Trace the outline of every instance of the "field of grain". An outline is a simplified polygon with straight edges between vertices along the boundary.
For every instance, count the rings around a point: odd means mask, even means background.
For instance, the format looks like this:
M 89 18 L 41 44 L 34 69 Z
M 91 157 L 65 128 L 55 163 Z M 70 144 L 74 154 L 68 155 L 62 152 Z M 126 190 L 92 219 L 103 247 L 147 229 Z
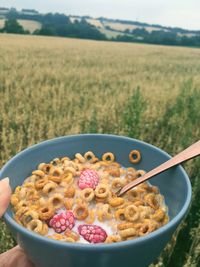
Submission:
M 79 133 L 109 133 L 129 136 L 143 140 L 157 146 L 173 155 L 193 142 L 199 139 L 200 133 L 200 49 L 183 48 L 108 42 L 100 42 L 74 39 L 30 36 L 0 35 L 0 49 L 1 53 L 0 76 L 0 163 L 1 167 L 10 157 L 28 146 L 53 137 Z M 190 212 L 162 254 L 153 266 L 180 267 L 200 267 L 200 210 L 199 206 L 200 186 L 199 174 L 200 164 L 199 159 L 195 159 L 185 165 L 193 186 L 193 197 Z M 15 245 L 7 230 L 4 223 L 0 220 L 0 253 Z

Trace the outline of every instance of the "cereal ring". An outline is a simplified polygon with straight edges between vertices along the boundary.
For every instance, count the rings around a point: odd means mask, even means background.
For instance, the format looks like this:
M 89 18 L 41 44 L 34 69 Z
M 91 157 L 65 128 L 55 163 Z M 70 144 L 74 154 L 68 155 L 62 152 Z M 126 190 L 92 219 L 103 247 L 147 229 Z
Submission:
M 120 230 L 124 230 L 130 228 L 134 228 L 135 224 L 131 222 L 123 222 L 125 223 L 121 223 L 117 225 L 117 229 Z
M 41 233 L 43 228 L 43 224 L 41 220 L 35 219 L 33 220 L 31 220 L 27 225 L 27 229 L 28 229 L 40 234 Z
M 60 159 L 59 158 L 55 158 L 49 163 L 55 166 L 59 164 L 60 163 Z
M 47 185 L 48 181 L 46 178 L 42 178 L 38 180 L 35 182 L 35 188 L 39 190 L 40 189 L 42 189 L 45 185 L 46 183 Z
M 56 233 L 52 235 L 51 235 L 46 236 L 51 239 L 62 241 L 65 241 L 66 238 L 61 234 Z
M 21 200 L 15 207 L 16 210 L 20 210 L 21 208 L 25 208 L 29 205 L 28 204 L 25 200 Z
M 66 173 L 71 172 L 73 176 L 76 176 L 76 171 L 75 167 L 71 167 L 67 166 L 67 168 L 66 166 L 64 170 L 65 172 Z
M 39 216 L 37 212 L 33 210 L 28 210 L 28 211 L 24 213 L 21 220 L 24 226 L 25 226 L 31 221 L 35 219 L 39 219 Z
M 59 177 L 60 176 L 64 173 L 63 172 L 60 168 L 53 166 L 50 168 L 50 170 L 49 174 L 53 176 Z
M 88 215 L 89 214 L 87 206 L 83 204 L 80 204 L 76 206 L 74 210 L 74 215 L 77 220 L 84 220 Z
M 60 183 L 62 179 L 62 177 L 60 176 L 48 175 L 48 180 L 51 181 L 55 182 L 56 183 Z
M 49 199 L 48 201 L 50 205 L 54 207 L 56 209 L 60 208 L 63 204 L 63 196 L 60 194 L 57 193 L 55 194 L 50 198 Z
M 73 206 L 74 202 L 73 198 L 69 198 L 64 201 L 64 205 L 67 210 L 71 210 Z
M 77 158 L 80 163 L 85 163 L 86 159 L 79 153 L 76 153 L 75 156 L 76 160 Z
M 156 195 L 152 193 L 150 193 L 144 196 L 144 202 L 154 209 L 155 209 L 155 210 L 159 208 L 159 204 L 156 198 Z
M 62 175 L 62 181 L 67 183 L 68 184 L 72 183 L 73 181 L 73 174 L 69 171 L 68 171 Z
M 41 177 L 41 178 L 44 177 L 45 173 L 41 170 L 36 170 L 32 172 L 32 175 L 35 175 Z
M 150 217 L 153 219 L 158 222 L 160 222 L 164 220 L 165 216 L 165 213 L 161 208 L 155 211 L 155 213 Z
M 137 170 L 136 173 L 136 178 L 138 178 L 142 176 L 146 173 L 144 170 Z
M 52 167 L 52 166 L 53 165 L 49 164 L 42 163 L 42 164 L 38 166 L 38 169 L 42 170 L 45 174 L 49 174 L 50 170 Z
M 49 228 L 47 224 L 45 223 L 43 223 L 42 229 L 40 233 L 41 235 L 45 236 L 48 232 Z
M 18 194 L 12 194 L 11 197 L 11 203 L 14 207 L 15 206 L 19 203 L 19 199 L 17 195 Z
M 106 152 L 108 153 L 104 153 L 102 156 L 102 160 L 105 162 L 109 162 L 108 163 L 114 162 L 115 158 L 114 154 L 110 152 Z
M 64 235 L 68 238 L 72 238 L 75 242 L 79 240 L 80 239 L 80 235 L 74 231 L 67 229 L 64 233 Z
M 54 209 L 52 205 L 49 205 L 45 204 L 47 205 L 43 206 L 38 210 L 39 214 L 39 218 L 42 220 L 47 220 L 51 218 L 54 214 Z
M 75 187 L 73 186 L 68 187 L 65 191 L 65 197 L 69 198 L 73 198 L 76 192 Z
M 64 241 L 72 243 L 76 242 L 73 238 L 69 237 L 66 237 Z
M 91 188 L 86 188 L 81 191 L 81 195 L 80 195 L 83 199 L 84 200 L 87 202 L 89 202 L 93 200 L 94 196 L 94 190 Z
M 105 241 L 105 243 L 113 243 L 120 242 L 121 241 L 121 237 L 118 235 L 110 235 L 109 237 L 108 235 Z
M 119 231 L 119 234 L 121 238 L 125 239 L 129 237 L 133 237 L 136 236 L 136 229 L 132 228 L 127 228 L 129 229 L 126 229 Z
M 109 189 L 108 185 L 104 184 L 99 184 L 96 188 L 94 192 L 96 197 L 99 198 L 105 198 L 107 197 L 109 193 Z
M 57 184 L 53 182 L 49 182 L 46 184 L 45 185 L 42 190 L 42 191 L 44 194 L 48 194 L 54 190 L 57 186 Z
M 95 220 L 95 214 L 94 210 L 89 210 L 89 214 L 85 221 L 87 224 L 93 224 Z
M 119 177 L 120 175 L 120 169 L 119 168 L 115 168 L 111 166 L 111 167 L 105 169 L 106 172 L 110 175 L 115 177 Z
M 117 198 L 113 198 L 109 200 L 109 204 L 113 207 L 116 207 L 122 205 L 124 203 L 124 199 L 120 197 L 115 197 Z
M 129 206 L 125 208 L 125 212 L 124 215 L 125 213 L 125 218 L 129 221 L 135 222 L 134 221 L 138 220 L 139 216 L 139 214 L 138 207 L 137 207 L 134 205 L 129 205 Z
M 109 205 L 108 204 L 104 204 L 101 209 L 97 211 L 98 219 L 99 221 L 103 221 L 107 219 L 108 220 L 112 218 L 112 212 Z
M 158 224 L 155 222 L 151 220 L 147 219 L 145 220 L 144 221 L 138 231 L 138 235 L 141 236 L 145 235 L 154 231 L 158 228 Z
M 137 150 L 132 150 L 129 154 L 129 158 L 130 162 L 135 164 L 139 162 L 141 159 L 141 155 L 139 151 Z
M 89 151 L 85 153 L 84 156 L 84 157 L 88 162 L 93 163 L 95 163 L 93 162 L 97 159 L 96 158 L 93 152 Z
M 125 215 L 125 209 L 118 209 L 115 213 L 115 217 L 117 220 L 124 221 L 126 220 Z
M 111 184 L 111 187 L 112 189 L 117 191 L 123 187 L 124 185 L 124 181 L 120 178 L 117 178 L 113 179 L 113 180 Z

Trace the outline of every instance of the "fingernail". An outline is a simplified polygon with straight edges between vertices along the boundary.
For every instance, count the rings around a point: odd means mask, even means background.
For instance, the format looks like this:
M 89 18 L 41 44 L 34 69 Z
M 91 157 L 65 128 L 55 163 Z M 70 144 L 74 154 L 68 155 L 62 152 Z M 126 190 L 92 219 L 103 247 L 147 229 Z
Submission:
M 1 182 L 3 182 L 9 185 L 9 178 L 7 177 L 1 180 Z

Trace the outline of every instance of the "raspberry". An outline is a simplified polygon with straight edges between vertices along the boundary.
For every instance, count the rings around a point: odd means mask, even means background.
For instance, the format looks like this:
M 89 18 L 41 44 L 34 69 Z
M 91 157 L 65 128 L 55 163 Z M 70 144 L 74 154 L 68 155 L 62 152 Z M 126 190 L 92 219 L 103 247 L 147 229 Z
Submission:
M 70 230 L 74 227 L 75 223 L 75 219 L 73 214 L 72 211 L 66 211 L 68 212 L 64 212 L 57 214 L 55 214 L 51 219 L 49 223 L 49 226 L 53 228 L 56 231 L 54 232 L 60 233 L 66 230 L 66 229 L 70 229 Z
M 83 224 L 78 226 L 78 231 L 81 236 L 86 240 L 91 243 L 100 243 L 105 241 L 107 237 L 107 234 L 104 229 L 99 226 L 95 225 Z
M 95 189 L 98 184 L 99 181 L 99 177 L 96 171 L 94 170 L 88 169 L 82 170 L 78 181 L 78 185 L 81 190 L 86 188 L 90 188 Z

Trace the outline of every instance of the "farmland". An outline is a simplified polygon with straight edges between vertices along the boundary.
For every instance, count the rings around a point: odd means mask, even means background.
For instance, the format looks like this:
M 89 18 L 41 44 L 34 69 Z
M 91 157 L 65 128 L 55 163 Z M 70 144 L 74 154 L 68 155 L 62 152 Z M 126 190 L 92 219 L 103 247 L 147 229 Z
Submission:
M 1 60 L 0 69 L 0 154 L 0 162 L 1 166 L 11 157 L 26 147 L 47 139 L 65 135 L 81 133 L 107 133 L 124 135 L 140 139 L 157 146 L 173 155 L 193 142 L 198 140 L 200 135 L 200 111 L 199 107 L 200 99 L 200 49 L 133 44 L 129 43 L 101 42 L 74 39 L 30 36 L 23 36 L 0 34 L 0 41 Z M 193 185 L 193 197 L 190 212 L 154 266 L 177 267 L 195 267 L 200 266 L 200 210 L 199 206 L 200 186 L 199 178 L 200 160 L 196 159 L 184 165 Z M 2 220 L 0 226 L 0 253 L 14 246 L 14 242 L 10 236 Z

